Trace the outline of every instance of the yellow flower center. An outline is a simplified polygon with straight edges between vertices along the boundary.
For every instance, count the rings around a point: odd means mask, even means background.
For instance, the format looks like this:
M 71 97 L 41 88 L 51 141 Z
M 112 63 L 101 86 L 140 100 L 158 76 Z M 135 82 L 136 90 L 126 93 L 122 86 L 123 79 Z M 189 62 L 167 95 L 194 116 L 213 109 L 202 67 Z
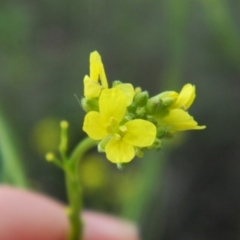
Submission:
M 113 117 L 111 117 L 109 122 L 106 126 L 106 130 L 108 134 L 114 134 L 116 131 L 117 133 L 117 131 L 119 127 L 118 126 L 118 121 Z
M 118 140 L 120 140 L 123 136 L 126 131 L 127 131 L 127 127 L 123 125 L 121 127 L 119 124 L 117 120 L 113 117 L 111 117 L 109 122 L 106 127 L 106 129 L 107 133 L 113 137 L 114 138 Z

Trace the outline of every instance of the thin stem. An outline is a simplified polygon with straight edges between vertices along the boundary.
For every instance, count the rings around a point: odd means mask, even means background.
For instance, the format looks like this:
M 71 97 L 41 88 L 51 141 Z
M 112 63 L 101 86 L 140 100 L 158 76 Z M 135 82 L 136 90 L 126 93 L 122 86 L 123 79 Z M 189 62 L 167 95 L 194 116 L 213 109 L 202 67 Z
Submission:
M 73 166 L 77 166 L 75 165 L 78 164 L 78 162 L 87 151 L 91 148 L 97 145 L 97 142 L 88 137 L 87 137 L 81 141 L 76 147 L 73 151 L 73 152 L 70 157 L 70 162 Z
M 82 235 L 81 237 L 82 229 L 82 224 L 80 219 L 79 216 L 82 206 L 82 193 L 80 189 L 78 184 L 79 184 L 74 173 L 73 169 L 70 168 L 65 170 L 65 174 L 66 186 L 69 204 L 69 209 L 67 209 L 67 212 L 70 223 L 70 229 L 68 237 L 68 240 L 82 240 Z
M 63 170 L 65 170 L 64 167 L 63 163 L 58 159 L 56 158 L 52 152 L 50 152 L 45 155 L 47 156 L 45 156 L 47 161 L 50 162 L 54 163 L 55 165 Z
M 79 143 L 71 155 L 69 159 L 66 163 L 65 175 L 67 194 L 68 195 L 69 207 L 68 215 L 70 223 L 70 230 L 68 238 L 68 240 L 82 240 L 82 230 L 83 226 L 81 219 L 79 218 L 79 214 L 81 214 L 82 206 L 82 190 L 79 184 L 78 173 L 78 168 L 79 162 L 82 158 L 85 153 L 91 148 L 97 144 L 96 142 L 91 139 L 87 137 Z

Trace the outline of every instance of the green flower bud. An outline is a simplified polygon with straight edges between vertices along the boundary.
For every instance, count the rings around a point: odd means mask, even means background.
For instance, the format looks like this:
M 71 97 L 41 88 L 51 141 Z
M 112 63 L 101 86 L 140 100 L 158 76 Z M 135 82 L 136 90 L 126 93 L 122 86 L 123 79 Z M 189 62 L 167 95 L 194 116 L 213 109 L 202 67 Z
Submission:
M 142 107 L 146 105 L 149 97 L 149 95 L 147 91 L 142 91 L 144 92 L 140 92 L 136 94 L 134 98 L 134 103 L 135 101 L 138 107 Z
M 136 148 L 136 156 L 140 158 L 142 158 L 144 155 L 143 151 L 139 148 Z
M 82 98 L 81 101 L 81 105 L 83 109 L 87 112 L 92 111 L 99 111 L 99 107 L 98 100 L 97 98 L 92 99 Z
M 127 107 L 128 112 L 131 113 L 135 114 L 135 113 L 137 109 L 137 104 L 134 102 L 133 101 L 131 105 Z
M 157 129 L 157 136 L 158 138 L 162 138 L 166 135 L 167 135 L 168 132 L 166 128 L 162 126 L 158 126 Z
M 112 85 L 113 87 L 117 87 L 115 86 L 119 85 L 123 83 L 119 80 L 115 80 Z
M 156 113 L 162 109 L 162 100 L 160 99 L 156 96 L 157 97 L 154 97 L 148 100 L 148 101 L 145 108 L 147 113 L 147 114 L 152 115 Z
M 153 144 L 153 146 L 154 146 L 156 150 L 158 150 L 162 149 L 162 147 L 161 140 L 158 138 L 156 138 Z
M 162 98 L 163 107 L 168 107 L 175 102 L 175 99 L 171 98 L 164 98 L 163 100 Z
M 142 90 L 140 87 L 136 87 L 135 90 L 135 94 L 137 94 L 143 91 Z
M 138 108 L 136 112 L 137 118 L 143 119 L 147 119 L 147 114 L 145 108 Z
M 52 162 L 50 161 L 54 161 L 55 157 L 53 153 L 52 152 L 48 152 L 45 157 L 47 161 Z
M 157 120 L 156 119 L 152 117 L 148 117 L 147 120 L 155 125 L 157 125 Z
M 158 138 L 156 138 L 151 146 L 147 147 L 148 150 L 160 150 L 162 147 L 161 140 Z
M 157 97 L 162 100 L 163 104 L 163 107 L 167 107 L 174 103 L 176 100 L 178 96 L 178 93 L 173 91 L 167 91 L 163 92 L 157 95 L 156 97 Z

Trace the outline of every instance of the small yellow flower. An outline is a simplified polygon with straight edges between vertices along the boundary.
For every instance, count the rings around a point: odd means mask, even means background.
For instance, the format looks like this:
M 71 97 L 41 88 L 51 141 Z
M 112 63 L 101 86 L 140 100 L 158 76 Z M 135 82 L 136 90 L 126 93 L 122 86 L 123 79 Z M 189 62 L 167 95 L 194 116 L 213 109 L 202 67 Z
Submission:
M 100 54 L 96 51 L 95 51 L 90 54 L 90 76 L 86 75 L 83 80 L 84 84 L 84 96 L 89 99 L 91 98 L 95 98 L 99 97 L 102 90 L 108 88 L 108 83 L 105 72 L 103 63 L 102 62 Z M 132 84 L 126 83 L 127 84 L 121 83 L 114 87 L 121 89 L 123 91 L 127 98 L 127 106 L 129 106 L 132 102 L 135 93 Z M 100 79 L 100 84 L 99 82 Z
M 99 98 L 99 112 L 91 111 L 86 114 L 84 121 L 83 129 L 92 139 L 97 140 L 106 140 L 105 150 L 107 157 L 111 162 L 116 163 L 122 163 L 131 161 L 134 157 L 136 153 L 135 151 L 135 147 L 144 147 L 151 146 L 155 139 L 156 135 L 156 129 L 155 125 L 150 122 L 141 119 L 137 119 L 126 122 L 123 121 L 126 111 L 128 103 L 127 97 L 122 90 L 116 87 L 111 89 L 104 89 L 101 94 Z
M 90 54 L 90 76 L 86 75 L 84 78 L 84 96 L 87 98 L 95 98 L 99 96 L 101 92 L 101 90 L 105 88 L 105 89 L 108 88 L 108 83 L 105 72 L 103 64 L 101 58 L 100 54 L 96 51 L 95 51 Z M 100 79 L 101 85 L 99 82 Z
M 181 91 L 177 97 L 177 98 L 173 105 L 169 106 L 172 108 L 170 109 L 180 108 L 186 110 L 191 106 L 196 96 L 195 90 L 195 86 L 190 84 L 185 84 L 187 85 L 184 85 Z
M 194 119 L 193 117 L 188 114 L 188 113 L 181 109 L 172 109 L 174 110 L 170 110 L 169 114 L 159 119 L 158 121 L 160 125 L 166 127 L 166 128 L 170 133 L 174 133 L 178 131 L 193 130 L 199 130 L 204 129 L 207 127 L 205 126 L 198 126 L 198 124 Z
M 174 133 L 178 131 L 193 130 L 198 130 L 206 128 L 206 126 L 198 126 L 198 124 L 191 115 L 189 115 L 186 111 L 192 104 L 196 96 L 195 90 L 195 86 L 194 86 L 190 84 L 185 84 L 179 94 L 175 92 L 171 91 L 172 92 L 165 92 L 159 95 L 163 101 L 167 101 L 167 99 L 171 100 L 171 99 L 175 101 L 172 104 L 170 100 L 170 104 L 167 108 L 167 112 L 161 112 L 155 116 L 159 125 L 165 127 L 170 133 Z

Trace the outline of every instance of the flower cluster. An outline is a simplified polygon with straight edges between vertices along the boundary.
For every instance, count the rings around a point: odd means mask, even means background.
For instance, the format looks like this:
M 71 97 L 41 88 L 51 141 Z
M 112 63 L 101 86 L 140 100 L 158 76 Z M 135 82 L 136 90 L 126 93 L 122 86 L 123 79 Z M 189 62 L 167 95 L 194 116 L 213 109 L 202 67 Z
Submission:
M 148 91 L 142 91 L 139 87 L 135 88 L 129 83 L 123 83 L 119 81 L 114 81 L 111 88 L 109 87 L 101 57 L 97 51 L 90 53 L 90 76 L 86 75 L 84 78 L 84 96 L 81 101 L 83 108 L 87 113 L 84 119 L 83 130 L 94 140 L 99 141 L 98 147 L 99 151 L 106 153 L 107 159 L 114 163 L 119 164 L 130 162 L 136 156 L 143 157 L 143 150 L 148 149 L 161 149 L 161 138 L 172 136 L 175 132 L 180 131 L 198 129 L 204 129 L 206 126 L 200 126 L 187 111 L 195 99 L 195 87 L 190 84 L 186 84 L 179 93 L 172 91 L 163 92 L 153 97 L 149 97 Z

